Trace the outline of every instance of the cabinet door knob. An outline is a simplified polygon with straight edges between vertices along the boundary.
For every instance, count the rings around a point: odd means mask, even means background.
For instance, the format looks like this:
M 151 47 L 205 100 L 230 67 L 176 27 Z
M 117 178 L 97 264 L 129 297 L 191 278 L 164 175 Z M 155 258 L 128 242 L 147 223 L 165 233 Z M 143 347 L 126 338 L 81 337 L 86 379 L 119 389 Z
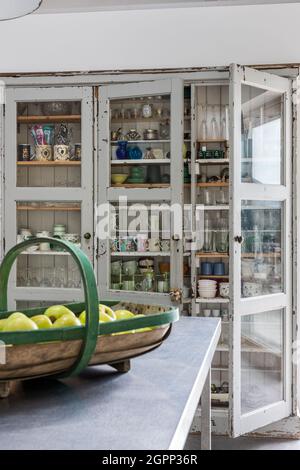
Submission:
M 84 238 L 87 240 L 90 240 L 92 236 L 91 237 L 91 233 L 88 232 L 84 234 Z
M 240 244 L 242 244 L 243 240 L 243 237 L 241 236 L 236 236 L 234 237 L 234 241 L 235 241 Z

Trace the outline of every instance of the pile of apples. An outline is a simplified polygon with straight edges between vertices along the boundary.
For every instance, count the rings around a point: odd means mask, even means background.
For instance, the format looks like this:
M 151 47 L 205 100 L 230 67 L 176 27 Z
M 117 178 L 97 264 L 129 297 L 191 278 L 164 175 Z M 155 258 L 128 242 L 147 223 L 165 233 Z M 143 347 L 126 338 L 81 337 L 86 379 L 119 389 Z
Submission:
M 0 332 L 32 331 L 53 328 L 64 328 L 78 326 L 84 326 L 86 322 L 86 313 L 84 310 L 78 317 L 68 308 L 62 305 L 56 305 L 50 307 L 42 314 L 30 318 L 20 312 L 16 312 L 12 314 L 6 319 L 0 319 Z M 144 315 L 135 315 L 131 312 L 127 310 L 120 310 L 114 311 L 107 306 L 100 304 L 99 307 L 99 323 L 110 322 L 114 321 L 140 317 Z M 120 333 L 116 333 L 114 335 L 130 333 L 135 333 L 136 330 L 133 330 Z M 152 330 L 152 328 L 144 328 L 137 330 L 139 332 Z

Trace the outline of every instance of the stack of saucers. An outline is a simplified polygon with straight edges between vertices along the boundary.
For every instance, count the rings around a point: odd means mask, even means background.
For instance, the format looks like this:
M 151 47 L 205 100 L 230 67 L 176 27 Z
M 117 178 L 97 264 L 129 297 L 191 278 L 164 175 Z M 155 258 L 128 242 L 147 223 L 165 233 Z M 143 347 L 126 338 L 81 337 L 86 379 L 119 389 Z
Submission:
M 202 298 L 214 298 L 216 297 L 217 289 L 217 282 L 213 280 L 199 280 L 198 283 L 198 288 L 199 296 Z

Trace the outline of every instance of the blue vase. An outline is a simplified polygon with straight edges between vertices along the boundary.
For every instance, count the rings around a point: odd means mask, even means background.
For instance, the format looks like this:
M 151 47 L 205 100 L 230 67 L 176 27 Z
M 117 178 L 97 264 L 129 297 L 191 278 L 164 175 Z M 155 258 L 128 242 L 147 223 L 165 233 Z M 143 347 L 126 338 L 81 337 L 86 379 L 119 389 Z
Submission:
M 116 155 L 118 159 L 122 160 L 126 159 L 127 155 L 127 141 L 119 141 L 118 143 L 118 147 L 116 151 Z
M 127 150 L 127 155 L 129 159 L 133 159 L 134 160 L 143 158 L 142 157 L 142 152 L 139 147 L 135 146 L 133 147 L 128 147 Z

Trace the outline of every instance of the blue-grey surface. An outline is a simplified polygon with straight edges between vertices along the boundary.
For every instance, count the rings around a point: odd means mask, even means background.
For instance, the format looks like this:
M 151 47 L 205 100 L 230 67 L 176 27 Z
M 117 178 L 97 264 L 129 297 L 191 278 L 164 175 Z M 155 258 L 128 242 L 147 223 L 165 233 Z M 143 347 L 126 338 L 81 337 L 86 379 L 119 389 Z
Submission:
M 26 382 L 8 399 L 0 400 L 0 449 L 60 449 L 64 450 L 81 449 L 168 449 L 202 364 L 218 328 L 218 319 L 182 318 L 175 325 L 170 337 L 160 348 L 146 355 L 132 360 L 132 370 L 126 374 L 120 374 L 107 366 L 89 368 L 78 377 L 61 381 L 57 381 L 46 379 Z

